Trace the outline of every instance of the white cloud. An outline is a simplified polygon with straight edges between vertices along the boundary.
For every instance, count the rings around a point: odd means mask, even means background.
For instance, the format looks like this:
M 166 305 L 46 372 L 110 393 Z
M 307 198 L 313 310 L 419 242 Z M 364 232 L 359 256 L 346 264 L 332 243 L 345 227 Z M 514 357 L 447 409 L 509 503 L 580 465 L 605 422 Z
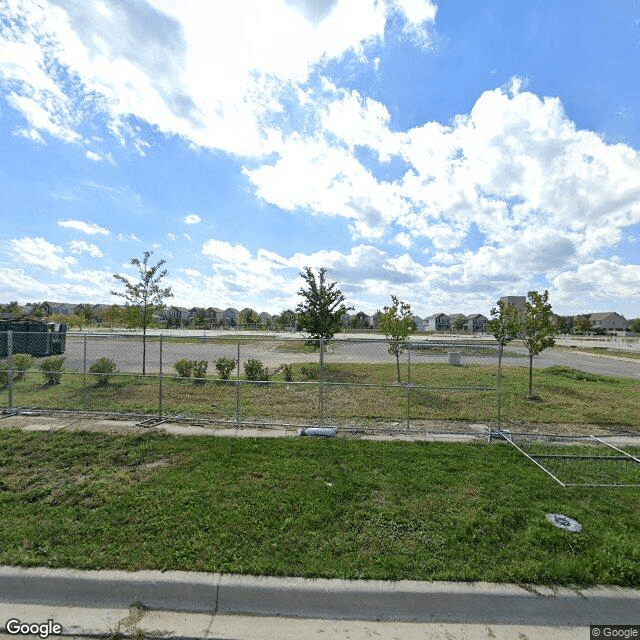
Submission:
M 416 42 L 425 46 L 430 45 L 429 25 L 435 21 L 437 10 L 437 6 L 429 0 L 393 0 L 393 3 L 399 11 L 403 12 L 405 20 L 404 31 L 413 37 Z
M 71 252 L 78 255 L 85 253 L 89 254 L 92 257 L 98 258 L 104 255 L 102 251 L 99 247 L 92 243 L 88 243 L 84 241 L 71 240 L 68 244 Z
M 57 222 L 58 226 L 73 229 L 89 235 L 103 235 L 107 236 L 111 233 L 109 230 L 93 222 L 89 223 L 82 221 L 71 219 L 67 220 L 61 220 Z
M 55 272 L 64 271 L 77 262 L 72 256 L 63 257 L 64 251 L 62 248 L 49 242 L 41 237 L 24 237 L 19 239 L 14 239 L 10 241 L 11 248 L 13 249 L 17 262 L 39 267 Z
M 100 112 L 106 116 L 109 128 L 122 142 L 130 141 L 143 154 L 145 143 L 128 121 L 131 114 L 164 132 L 179 135 L 200 146 L 251 156 L 270 152 L 275 138 L 268 125 L 271 116 L 282 111 L 281 95 L 307 80 L 313 67 L 352 53 L 363 61 L 366 47 L 383 39 L 388 15 L 399 11 L 409 29 L 421 29 L 435 19 L 435 7 L 425 0 L 332 0 L 328 2 L 301 0 L 245 0 L 239 3 L 204 3 L 191 1 L 151 0 L 147 3 L 104 3 L 99 0 L 43 0 L 38 3 L 11 3 L 7 9 L 9 24 L 2 53 L 9 62 L 1 73 L 17 87 L 11 102 L 30 124 L 32 129 L 72 142 L 84 142 L 77 130 L 82 121 Z M 60 66 L 44 63 L 55 58 Z M 224 60 L 224 64 L 211 64 L 211 60 Z
M 169 232 L 168 234 L 167 232 L 167 239 L 168 239 L 173 242 L 176 242 L 177 240 L 177 235 L 173 233 Z
M 115 166 L 115 162 L 112 155 L 109 153 L 103 154 L 99 154 L 90 150 L 85 150 L 85 157 L 94 162 L 107 162 Z
M 190 225 L 197 224 L 201 222 L 201 218 L 199 215 L 195 214 L 187 214 L 183 220 L 186 224 Z
M 122 233 L 118 234 L 118 240 L 123 242 L 126 241 L 139 241 L 140 239 L 136 234 L 131 232 L 131 233 L 124 234 Z

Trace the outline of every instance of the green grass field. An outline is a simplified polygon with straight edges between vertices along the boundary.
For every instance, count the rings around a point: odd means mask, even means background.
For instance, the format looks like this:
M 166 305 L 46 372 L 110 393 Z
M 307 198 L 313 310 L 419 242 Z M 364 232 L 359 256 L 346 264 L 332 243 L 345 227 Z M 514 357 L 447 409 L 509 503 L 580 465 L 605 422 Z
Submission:
M 0 430 L 0 563 L 95 569 L 157 569 L 338 578 L 485 581 L 555 584 L 640 586 L 640 504 L 637 489 L 562 489 L 508 444 L 386 443 L 348 440 L 183 438 L 152 433 L 127 436 L 66 432 L 30 433 L 5 429 Z M 584 531 L 576 535 L 554 527 L 545 520 L 548 513 L 561 513 L 580 521 Z
M 527 369 L 522 367 L 503 366 L 501 413 L 503 421 L 548 424 L 600 425 L 606 430 L 637 430 L 640 425 L 640 382 L 630 379 L 600 376 L 558 366 L 534 371 L 535 402 L 527 399 Z M 496 368 L 477 365 L 454 367 L 443 364 L 412 364 L 409 409 L 412 420 L 495 421 L 497 413 Z M 17 407 L 151 414 L 158 412 L 159 379 L 153 376 L 117 375 L 105 386 L 97 386 L 89 376 L 86 385 L 80 373 L 66 372 L 60 385 L 48 387 L 39 373 L 33 371 L 14 385 L 13 404 Z M 395 366 L 391 364 L 327 364 L 324 375 L 323 410 L 325 420 L 353 420 L 368 424 L 380 420 L 405 421 L 407 414 L 407 392 L 405 387 L 397 384 Z M 239 386 L 241 419 L 295 420 L 312 421 L 320 415 L 317 363 L 292 364 L 293 383 L 285 383 L 282 369 L 271 381 L 277 384 L 247 383 Z M 209 376 L 202 382 L 165 376 L 163 383 L 163 408 L 166 415 L 230 419 L 235 416 L 237 386 L 231 381 L 226 383 Z M 7 406 L 8 395 L 6 389 L 0 393 L 0 406 Z M 402 380 L 407 381 L 407 371 L 402 369 Z

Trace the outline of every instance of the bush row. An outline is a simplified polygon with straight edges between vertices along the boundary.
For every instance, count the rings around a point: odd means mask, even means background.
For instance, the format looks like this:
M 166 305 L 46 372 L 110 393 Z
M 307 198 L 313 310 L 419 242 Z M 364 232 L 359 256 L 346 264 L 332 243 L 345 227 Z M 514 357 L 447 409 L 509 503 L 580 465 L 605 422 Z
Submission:
M 204 379 L 207 372 L 208 364 L 207 360 L 195 360 L 181 359 L 173 365 L 179 377 L 186 378 Z M 65 356 L 51 356 L 43 360 L 38 366 L 45 378 L 46 384 L 51 385 L 59 384 L 62 376 Z M 108 385 L 110 377 L 117 371 L 117 366 L 114 361 L 106 357 L 101 357 L 90 366 L 88 371 L 95 379 L 98 386 Z M 243 365 L 246 379 L 252 381 L 268 381 L 270 377 L 269 369 L 260 361 L 256 359 L 249 359 Z M 14 354 L 13 359 L 13 377 L 14 381 L 25 379 L 29 370 L 33 367 L 33 357 L 27 354 Z M 215 363 L 215 367 L 221 379 L 229 380 L 231 373 L 236 367 L 237 362 L 235 358 L 221 357 Z M 303 366 L 300 371 L 306 380 L 314 380 L 318 378 L 318 371 L 316 366 Z M 0 388 L 6 387 L 8 380 L 8 366 L 6 361 L 0 361 Z M 288 382 L 293 380 L 292 365 L 283 365 L 284 380 Z

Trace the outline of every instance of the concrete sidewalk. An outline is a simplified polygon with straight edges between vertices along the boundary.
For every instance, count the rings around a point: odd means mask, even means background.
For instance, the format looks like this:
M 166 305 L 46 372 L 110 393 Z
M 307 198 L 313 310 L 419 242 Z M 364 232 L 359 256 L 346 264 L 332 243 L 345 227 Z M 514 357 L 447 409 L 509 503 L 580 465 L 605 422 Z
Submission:
M 377 627 L 381 637 L 420 638 L 518 638 L 588 638 L 589 624 L 640 624 L 640 590 L 600 587 L 581 590 L 479 583 L 351 581 L 339 580 L 263 577 L 182 572 L 81 571 L 62 569 L 0 567 L 0 626 L 13 617 L 25 622 L 45 622 L 50 619 L 63 626 L 65 636 L 89 637 L 120 632 L 131 635 L 140 629 L 150 637 L 286 638 L 305 637 L 323 630 L 325 638 L 365 638 Z M 530 628 L 530 634 L 519 635 L 522 628 Z

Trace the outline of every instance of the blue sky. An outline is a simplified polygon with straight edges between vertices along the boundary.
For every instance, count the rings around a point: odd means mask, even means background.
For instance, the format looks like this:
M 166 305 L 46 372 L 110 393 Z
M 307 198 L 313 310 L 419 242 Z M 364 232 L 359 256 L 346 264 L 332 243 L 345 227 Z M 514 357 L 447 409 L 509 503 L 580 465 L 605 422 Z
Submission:
M 356 309 L 373 313 L 397 294 L 419 314 L 489 312 L 498 297 L 548 289 L 555 312 L 565 314 L 615 310 L 632 319 L 640 314 L 640 4 L 635 0 L 508 1 L 348 0 L 180 0 L 0 0 L 0 221 L 0 300 L 112 303 L 113 274 L 133 275 L 130 259 L 150 250 L 154 259 L 165 259 L 174 305 L 250 308 L 275 313 L 296 305 L 302 267 L 326 267 Z

